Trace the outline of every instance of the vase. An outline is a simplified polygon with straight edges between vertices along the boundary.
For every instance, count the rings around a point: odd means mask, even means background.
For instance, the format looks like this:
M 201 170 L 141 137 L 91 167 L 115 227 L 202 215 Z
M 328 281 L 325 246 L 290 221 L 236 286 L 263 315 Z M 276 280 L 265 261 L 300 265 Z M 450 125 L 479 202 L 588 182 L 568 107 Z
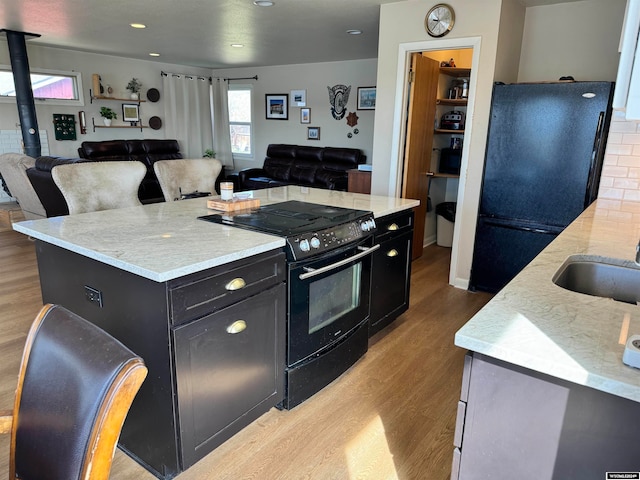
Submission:
M 138 100 L 139 98 L 139 97 L 138 93 L 134 93 L 136 92 L 132 93 L 131 92 L 130 96 L 132 100 Z
M 112 119 L 103 118 L 104 125 L 108 127 L 111 126 L 112 120 Z

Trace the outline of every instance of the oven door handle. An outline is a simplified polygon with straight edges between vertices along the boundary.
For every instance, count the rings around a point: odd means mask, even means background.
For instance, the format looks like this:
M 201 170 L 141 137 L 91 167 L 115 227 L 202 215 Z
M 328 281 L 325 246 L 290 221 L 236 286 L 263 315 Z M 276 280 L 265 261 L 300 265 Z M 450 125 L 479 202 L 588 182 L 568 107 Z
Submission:
M 301 281 L 311 277 L 322 274 L 340 267 L 353 261 L 371 254 L 380 248 L 380 244 L 370 247 L 365 247 L 361 246 L 357 247 L 361 252 L 350 257 L 320 268 L 316 269 L 308 267 L 302 267 L 306 271 L 298 276 Z

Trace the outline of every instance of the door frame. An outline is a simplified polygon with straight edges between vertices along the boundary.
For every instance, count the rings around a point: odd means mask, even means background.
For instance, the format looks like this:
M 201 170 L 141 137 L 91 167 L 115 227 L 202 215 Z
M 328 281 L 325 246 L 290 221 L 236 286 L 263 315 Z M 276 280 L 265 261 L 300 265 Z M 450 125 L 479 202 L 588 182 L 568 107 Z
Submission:
M 469 150 L 473 133 L 473 122 L 481 44 L 481 36 L 432 40 L 428 40 L 417 42 L 401 43 L 399 47 L 396 80 L 396 99 L 394 113 L 391 150 L 391 157 L 396 159 L 395 165 L 391 162 L 390 169 L 389 191 L 393 196 L 400 197 L 403 172 L 404 152 L 406 137 L 406 124 L 408 116 L 409 76 L 411 65 L 411 53 L 469 48 L 473 49 L 471 71 L 465 128 L 465 140 L 461 157 L 461 166 L 457 198 L 456 223 L 459 219 L 464 206 Z M 459 252 L 459 228 L 454 228 L 449 276 L 449 284 L 459 288 L 468 289 L 468 280 L 456 282 L 456 275 Z

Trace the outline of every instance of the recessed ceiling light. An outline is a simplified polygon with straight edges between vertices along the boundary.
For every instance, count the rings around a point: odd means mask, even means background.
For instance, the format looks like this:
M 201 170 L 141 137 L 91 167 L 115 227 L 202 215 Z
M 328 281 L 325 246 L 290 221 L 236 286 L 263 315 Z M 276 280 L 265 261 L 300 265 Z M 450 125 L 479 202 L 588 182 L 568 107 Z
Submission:
M 346 31 L 346 33 L 350 35 L 358 35 L 362 34 L 362 31 L 357 29 L 351 29 Z
M 129 25 L 133 28 L 139 29 L 143 29 L 146 28 L 146 25 L 139 23 L 132 23 Z
M 231 47 L 238 48 L 242 48 L 245 46 L 242 44 L 231 44 Z
M 269 0 L 254 0 L 254 5 L 261 7 L 269 7 L 274 5 L 274 2 Z
M 149 56 L 158 57 L 161 55 L 158 53 L 149 53 Z

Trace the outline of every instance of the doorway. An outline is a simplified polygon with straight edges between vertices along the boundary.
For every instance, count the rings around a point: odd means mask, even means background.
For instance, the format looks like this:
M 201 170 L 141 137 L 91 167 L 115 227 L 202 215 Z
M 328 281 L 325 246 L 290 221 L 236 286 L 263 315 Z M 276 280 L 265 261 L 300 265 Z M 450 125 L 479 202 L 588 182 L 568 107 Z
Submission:
M 455 201 L 458 213 L 463 207 L 466 167 L 468 163 L 468 146 L 472 133 L 472 124 L 477 65 L 479 58 L 480 38 L 463 38 L 458 39 L 430 41 L 401 45 L 401 55 L 398 66 L 399 72 L 407 80 L 403 83 L 401 124 L 398 141 L 398 161 L 396 183 L 396 191 L 406 198 L 417 198 L 424 204 L 429 198 L 431 206 L 422 223 L 423 229 L 413 238 L 422 244 L 414 252 L 414 258 L 420 255 L 422 246 L 437 242 L 437 216 L 435 210 L 436 204 Z M 430 130 L 433 138 L 430 142 L 424 141 L 421 163 L 428 166 L 424 171 L 418 171 L 418 175 L 427 179 L 429 192 L 416 197 L 417 193 L 407 190 L 414 172 L 407 175 L 411 153 L 411 141 L 409 135 L 414 127 L 411 122 L 412 100 L 416 98 L 415 91 L 421 86 L 411 85 L 411 71 L 416 54 L 438 64 L 438 78 L 435 92 L 436 100 L 435 112 L 423 122 L 423 137 Z M 459 172 L 448 173 L 440 168 L 441 151 L 453 146 L 459 149 Z M 455 274 L 459 252 L 458 229 L 454 227 L 451 247 L 450 284 L 466 289 L 466 285 L 456 285 Z M 464 112 L 464 129 L 457 125 L 458 131 L 450 132 L 451 128 L 440 128 L 444 115 L 451 112 Z M 453 82 L 453 74 L 455 69 L 463 70 L 466 91 L 457 98 L 447 98 L 451 96 L 459 96 L 450 93 Z M 449 66 L 439 68 L 445 61 Z M 416 220 L 416 230 L 420 223 Z M 453 64 L 448 63 L 453 57 Z

